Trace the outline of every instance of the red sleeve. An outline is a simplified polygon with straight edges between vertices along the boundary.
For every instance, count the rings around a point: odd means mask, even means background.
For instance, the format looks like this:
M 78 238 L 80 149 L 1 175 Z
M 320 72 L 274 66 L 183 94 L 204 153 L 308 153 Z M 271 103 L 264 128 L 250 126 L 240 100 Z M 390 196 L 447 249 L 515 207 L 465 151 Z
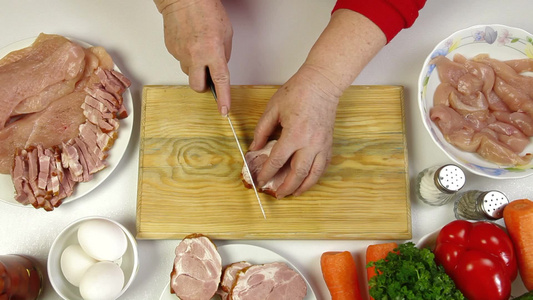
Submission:
M 425 5 L 426 0 L 337 0 L 333 12 L 339 9 L 349 9 L 360 13 L 368 18 L 376 24 L 385 34 L 388 42 L 390 42 L 402 29 L 410 27 L 418 17 L 419 10 Z

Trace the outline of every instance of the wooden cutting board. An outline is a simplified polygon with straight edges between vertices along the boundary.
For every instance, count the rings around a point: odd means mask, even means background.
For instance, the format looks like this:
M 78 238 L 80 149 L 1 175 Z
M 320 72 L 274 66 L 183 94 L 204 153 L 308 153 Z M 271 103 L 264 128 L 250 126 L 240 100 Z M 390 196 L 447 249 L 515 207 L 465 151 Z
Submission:
M 143 92 L 139 175 L 136 224 L 138 239 L 180 239 L 191 233 L 202 233 L 214 239 L 411 239 L 411 225 L 403 103 L 403 88 L 399 86 L 353 86 L 346 90 L 340 101 L 335 125 L 332 161 L 327 171 L 313 188 L 299 197 L 289 197 L 279 200 L 264 194 L 260 194 L 267 218 L 263 218 L 253 190 L 245 188 L 241 180 L 241 171 L 243 163 L 227 120 L 219 115 L 211 93 L 198 94 L 185 86 L 145 86 Z M 254 128 L 268 101 L 278 86 L 232 86 L 232 121 L 244 151 L 252 141 Z

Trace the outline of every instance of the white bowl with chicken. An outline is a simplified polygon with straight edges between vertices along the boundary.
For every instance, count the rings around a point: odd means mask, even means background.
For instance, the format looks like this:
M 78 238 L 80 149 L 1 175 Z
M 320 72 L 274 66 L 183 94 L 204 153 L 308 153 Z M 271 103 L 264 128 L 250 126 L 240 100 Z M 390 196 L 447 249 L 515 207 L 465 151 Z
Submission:
M 491 178 L 500 179 L 521 178 L 533 174 L 533 88 L 527 88 L 533 85 L 533 35 L 521 29 L 495 24 L 491 25 L 478 25 L 455 32 L 437 45 L 425 60 L 419 79 L 418 101 L 423 122 L 432 139 L 452 160 L 472 173 Z

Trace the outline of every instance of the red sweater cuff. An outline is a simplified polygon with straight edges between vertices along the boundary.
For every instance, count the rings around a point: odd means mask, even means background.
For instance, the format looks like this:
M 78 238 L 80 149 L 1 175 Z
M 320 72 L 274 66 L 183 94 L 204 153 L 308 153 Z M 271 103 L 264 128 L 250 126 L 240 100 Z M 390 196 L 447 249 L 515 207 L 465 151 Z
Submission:
M 410 27 L 418 17 L 419 10 L 424 6 L 426 0 L 342 0 L 338 0 L 333 10 L 333 12 L 339 9 L 349 9 L 358 12 L 365 16 L 377 25 L 385 34 L 388 42 L 390 42 L 402 29 Z

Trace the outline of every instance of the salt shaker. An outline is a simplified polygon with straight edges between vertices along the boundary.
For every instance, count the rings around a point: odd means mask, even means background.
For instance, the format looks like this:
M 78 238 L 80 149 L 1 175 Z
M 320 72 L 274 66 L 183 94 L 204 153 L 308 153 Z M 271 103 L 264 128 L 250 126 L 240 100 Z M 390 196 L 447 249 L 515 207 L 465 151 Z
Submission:
M 503 209 L 509 202 L 508 198 L 501 192 L 494 190 L 488 191 L 473 190 L 458 194 L 457 194 L 454 200 L 454 212 L 457 219 L 472 220 L 496 220 L 503 217 Z
M 416 180 L 416 193 L 418 198 L 425 203 L 435 206 L 443 205 L 452 199 L 455 194 L 464 186 L 466 180 L 463 170 L 457 166 L 452 164 L 448 164 L 443 166 L 434 166 L 426 169 L 419 173 Z

